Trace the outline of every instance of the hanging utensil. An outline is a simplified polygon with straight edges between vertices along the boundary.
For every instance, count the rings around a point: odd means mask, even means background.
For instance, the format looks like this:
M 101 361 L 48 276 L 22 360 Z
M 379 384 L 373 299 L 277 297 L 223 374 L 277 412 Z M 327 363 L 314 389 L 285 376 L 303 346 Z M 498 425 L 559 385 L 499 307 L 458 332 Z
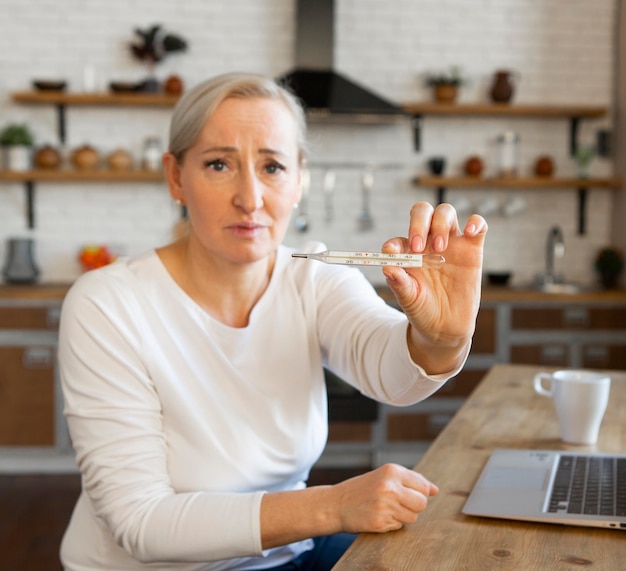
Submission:
M 295 219 L 295 227 L 298 232 L 303 233 L 308 231 L 309 227 L 308 214 L 307 216 L 308 199 L 310 184 L 310 171 L 306 169 L 302 171 L 302 179 L 301 183 L 302 187 L 302 194 L 300 202 L 298 206 L 298 213 Z
M 333 198 L 335 185 L 336 175 L 335 171 L 331 169 L 327 169 L 324 175 L 323 182 L 323 190 L 325 213 L 325 222 L 328 224 L 332 222 L 334 218 L 334 209 Z
M 366 232 L 373 229 L 374 223 L 370 210 L 370 201 L 372 186 L 373 188 L 374 178 L 373 173 L 371 169 L 368 168 L 364 170 L 362 180 L 362 210 L 358 220 L 358 227 L 361 232 Z

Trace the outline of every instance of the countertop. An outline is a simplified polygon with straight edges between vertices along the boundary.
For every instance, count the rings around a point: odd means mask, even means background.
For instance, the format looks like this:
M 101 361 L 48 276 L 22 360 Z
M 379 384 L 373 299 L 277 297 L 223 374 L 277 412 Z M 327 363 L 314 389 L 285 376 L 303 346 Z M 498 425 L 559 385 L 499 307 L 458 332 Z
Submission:
M 487 286 L 483 287 L 481 299 L 485 302 L 553 302 L 584 303 L 607 302 L 626 302 L 626 289 L 612 290 L 584 290 L 578 293 L 568 293 L 564 294 L 546 293 L 537 290 L 511 287 L 501 287 Z M 52 300 L 56 299 L 61 300 L 67 292 L 72 283 L 59 283 L 55 284 L 13 285 L 0 284 L 0 299 L 9 300 L 13 299 Z M 380 285 L 375 287 L 380 296 L 385 300 L 393 303 L 395 299 L 389 288 L 384 285 Z
M 56 284 L 44 284 L 18 285 L 0 284 L 0 300 L 34 300 L 38 301 L 43 300 L 62 300 L 71 286 L 71 283 L 60 283 Z
M 589 289 L 574 293 L 546 293 L 534 289 L 500 286 L 483 286 L 480 300 L 484 302 L 541 302 L 578 303 L 615 302 L 619 303 L 626 302 L 626 289 L 612 290 Z M 394 303 L 394 296 L 387 286 L 378 286 L 376 289 L 384 300 Z
M 362 534 L 332 570 L 386 570 L 407 571 L 417 569 L 455 570 L 460 569 L 523 570 L 624 569 L 624 533 L 616 530 L 530 523 L 464 516 L 461 509 L 492 450 L 496 448 L 516 448 L 624 452 L 626 442 L 623 426 L 626 421 L 626 375 L 624 371 L 611 371 L 611 395 L 597 444 L 590 446 L 574 446 L 560 441 L 558 422 L 551 400 L 535 393 L 532 387 L 533 376 L 546 368 L 515 365 L 495 365 L 428 450 L 415 469 L 439 485 L 440 493 L 429 499 L 428 506 L 415 523 L 386 534 Z

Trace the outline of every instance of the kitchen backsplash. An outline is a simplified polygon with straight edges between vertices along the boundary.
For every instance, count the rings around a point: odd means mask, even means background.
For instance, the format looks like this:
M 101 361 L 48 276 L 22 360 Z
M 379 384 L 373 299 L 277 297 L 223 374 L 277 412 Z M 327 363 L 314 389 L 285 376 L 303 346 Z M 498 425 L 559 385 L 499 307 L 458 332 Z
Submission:
M 615 0 L 445 0 L 336 0 L 335 68 L 395 102 L 430 101 L 431 91 L 424 84 L 424 74 L 458 65 L 469 83 L 461 88 L 460 102 L 485 102 L 493 71 L 506 67 L 519 73 L 514 102 L 613 106 Z M 68 79 L 70 91 L 81 90 L 84 70 L 91 65 L 103 90 L 111 80 L 138 81 L 146 77 L 143 68 L 130 57 L 127 47 L 134 28 L 159 23 L 188 40 L 190 51 L 172 56 L 157 67 L 158 77 L 180 74 L 187 86 L 224 71 L 248 70 L 277 76 L 293 68 L 294 0 L 208 2 L 193 0 L 178 3 L 162 0 L 33 1 L 3 0 L 0 22 L 0 127 L 11 120 L 29 123 L 39 144 L 57 144 L 54 108 L 12 104 L 9 93 L 30 88 L 31 79 Z M 498 134 L 511 129 L 520 134 L 520 171 L 528 175 L 537 156 L 551 154 L 559 177 L 577 174 L 569 153 L 569 122 L 565 119 L 424 118 L 421 151 L 415 152 L 410 122 L 393 125 L 312 124 L 310 128 L 312 182 L 308 208 L 309 230 L 303 234 L 291 229 L 286 242 L 295 245 L 317 239 L 336 249 L 378 249 L 387 237 L 406 234 L 409 208 L 417 200 L 436 201 L 435 190 L 411 186 L 411 178 L 425 172 L 428 157 L 445 155 L 448 174 L 459 172 L 468 155 L 480 154 L 490 175 L 495 169 L 495 141 Z M 8 237 L 33 236 L 43 281 L 69 281 L 81 273 L 76 254 L 86 243 L 107 243 L 122 254 L 134 254 L 169 240 L 179 213 L 162 184 L 38 183 L 35 195 L 36 228 L 27 230 L 23 185 L 0 183 L 0 261 Z M 527 282 L 544 268 L 546 239 L 551 225 L 560 224 L 565 235 L 566 255 L 556 265 L 569 279 L 591 284 L 594 252 L 609 242 L 613 190 L 589 191 L 586 234 L 577 234 L 577 193 L 571 190 L 469 191 L 449 189 L 445 198 L 459 207 L 462 223 L 470 210 L 490 209 L 485 269 L 513 269 L 515 285 Z M 123 146 L 139 157 L 145 137 L 155 135 L 166 140 L 170 109 L 71 107 L 67 109 L 67 150 L 89 142 L 104 154 Z M 374 223 L 372 231 L 359 232 L 362 171 L 367 165 L 375 168 L 371 206 Z M 598 129 L 610 127 L 610 119 L 582 121 L 579 140 L 593 144 Z M 591 174 L 606 177 L 613 172 L 610 159 L 593 159 Z M 332 199 L 321 190 L 326 170 L 334 171 L 336 180 Z M 504 204 L 513 201 L 523 205 L 523 211 L 505 217 Z M 375 282 L 382 281 L 378 271 L 367 275 Z

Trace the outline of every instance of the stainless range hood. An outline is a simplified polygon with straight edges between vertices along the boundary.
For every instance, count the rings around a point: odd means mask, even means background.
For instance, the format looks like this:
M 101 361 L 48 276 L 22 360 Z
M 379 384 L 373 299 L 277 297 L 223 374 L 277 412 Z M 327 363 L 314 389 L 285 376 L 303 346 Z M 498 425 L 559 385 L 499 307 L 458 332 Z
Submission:
M 288 87 L 300 98 L 306 109 L 309 118 L 317 120 L 326 119 L 339 121 L 387 123 L 399 120 L 406 120 L 409 116 L 398 106 L 384 99 L 365 87 L 350 80 L 334 70 L 333 54 L 334 42 L 334 0 L 296 0 L 296 65 L 295 69 L 279 78 L 280 82 Z

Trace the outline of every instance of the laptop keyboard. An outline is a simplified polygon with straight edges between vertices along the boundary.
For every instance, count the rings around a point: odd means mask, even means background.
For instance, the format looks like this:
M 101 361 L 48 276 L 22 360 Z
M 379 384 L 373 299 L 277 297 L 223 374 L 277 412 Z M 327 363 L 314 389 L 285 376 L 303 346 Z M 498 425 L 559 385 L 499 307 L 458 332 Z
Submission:
M 561 455 L 547 512 L 564 512 L 574 514 L 603 515 L 626 517 L 626 458 L 599 457 Z

